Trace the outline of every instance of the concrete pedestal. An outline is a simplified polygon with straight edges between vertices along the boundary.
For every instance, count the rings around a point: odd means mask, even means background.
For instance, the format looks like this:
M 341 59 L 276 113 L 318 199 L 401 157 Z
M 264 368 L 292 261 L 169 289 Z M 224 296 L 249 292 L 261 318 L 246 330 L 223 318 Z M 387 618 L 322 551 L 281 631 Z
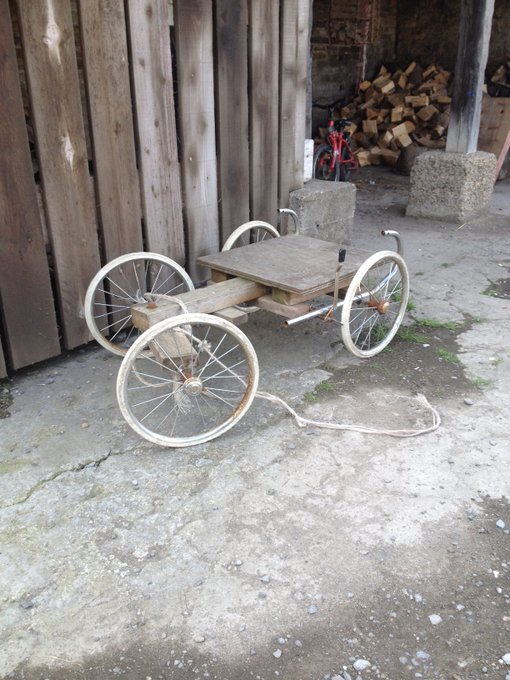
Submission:
M 418 156 L 411 171 L 411 182 L 410 199 L 406 211 L 406 215 L 456 222 L 462 222 L 487 212 L 492 194 L 496 165 L 496 157 L 492 154 L 484 152 L 477 152 L 465 154 L 431 151 Z
M 297 213 L 299 220 L 299 233 L 303 235 L 321 239 L 339 244 L 349 244 L 351 240 L 355 207 L 356 189 L 355 185 L 347 182 L 332 182 L 312 179 L 303 188 L 291 192 L 290 197 L 289 207 Z M 289 229 L 294 226 L 289 219 Z

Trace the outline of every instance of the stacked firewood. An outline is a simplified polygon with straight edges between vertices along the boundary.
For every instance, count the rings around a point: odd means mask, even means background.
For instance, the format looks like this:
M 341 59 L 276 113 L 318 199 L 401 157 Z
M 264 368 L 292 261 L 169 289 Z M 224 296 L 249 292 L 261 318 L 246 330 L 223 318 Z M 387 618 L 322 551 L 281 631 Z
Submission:
M 449 91 L 450 73 L 434 64 L 422 69 L 414 60 L 407 68 L 390 72 L 384 65 L 372 81 L 365 80 L 360 85 L 358 96 L 350 103 L 336 111 L 337 118 L 349 118 L 353 122 L 348 129 L 351 136 L 351 146 L 360 166 L 381 164 L 396 165 L 402 150 L 414 144 L 431 149 L 445 148 L 446 134 L 449 121 L 451 97 Z

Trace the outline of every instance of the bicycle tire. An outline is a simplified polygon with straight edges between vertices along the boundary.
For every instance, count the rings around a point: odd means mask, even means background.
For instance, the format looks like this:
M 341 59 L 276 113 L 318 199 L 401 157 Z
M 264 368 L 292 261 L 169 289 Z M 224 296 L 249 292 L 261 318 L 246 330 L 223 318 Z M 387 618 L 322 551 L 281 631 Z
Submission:
M 313 178 L 328 181 L 339 181 L 340 177 L 340 164 L 336 160 L 333 171 L 330 168 L 330 161 L 333 150 L 330 144 L 321 144 L 318 148 L 314 155 L 313 172 Z
M 339 175 L 339 181 L 348 182 L 351 173 L 353 160 L 352 153 L 346 142 L 343 143 L 341 154 L 341 160 L 339 164 L 340 168 Z

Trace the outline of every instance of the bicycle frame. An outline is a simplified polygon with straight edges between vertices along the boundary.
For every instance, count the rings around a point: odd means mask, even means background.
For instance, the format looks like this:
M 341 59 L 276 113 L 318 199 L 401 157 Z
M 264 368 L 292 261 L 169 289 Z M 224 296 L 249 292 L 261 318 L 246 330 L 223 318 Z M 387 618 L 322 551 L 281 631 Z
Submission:
M 327 140 L 331 147 L 333 152 L 329 164 L 330 172 L 334 171 L 335 165 L 338 162 L 340 166 L 344 165 L 346 170 L 353 170 L 357 168 L 357 163 L 353 155 L 349 144 L 347 135 L 343 132 L 343 127 L 338 128 L 339 121 L 332 119 L 328 123 L 328 129 Z M 345 149 L 347 153 L 343 153 Z

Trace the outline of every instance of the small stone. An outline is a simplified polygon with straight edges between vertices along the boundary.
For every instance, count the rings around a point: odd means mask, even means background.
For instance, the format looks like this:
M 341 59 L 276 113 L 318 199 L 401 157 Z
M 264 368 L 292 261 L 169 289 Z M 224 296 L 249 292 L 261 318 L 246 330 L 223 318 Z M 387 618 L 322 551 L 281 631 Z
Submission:
M 201 635 L 199 635 L 194 637 L 194 642 L 198 643 L 202 643 L 205 642 L 205 637 Z
M 504 529 L 506 525 L 505 526 L 505 522 L 501 519 L 498 519 L 496 523 L 496 526 L 499 528 Z
M 483 527 L 482 527 L 478 529 L 478 533 L 481 534 L 488 534 L 489 532 L 487 528 Z
M 300 640 L 296 639 L 294 644 L 298 647 L 302 647 L 302 642 Z
M 419 603 L 423 602 L 423 598 L 421 594 L 417 593 L 415 593 L 414 596 L 414 600 L 418 603 Z
M 276 658 L 280 658 L 282 654 L 282 653 L 281 649 L 278 649 L 273 652 L 273 656 Z
M 474 401 L 470 398 L 464 398 L 464 404 L 470 406 L 472 406 L 474 403 Z
M 456 607 L 457 611 L 461 611 L 465 609 L 465 606 L 464 605 L 459 603 L 459 604 L 456 605 Z
M 244 563 L 241 560 L 237 559 L 233 562 L 234 567 L 235 566 L 240 566 Z
M 310 605 L 308 608 L 308 613 L 311 614 L 316 614 L 317 612 L 318 611 L 316 606 L 314 605 Z
M 285 638 L 281 637 L 278 638 L 278 643 L 284 645 L 282 644 L 286 644 L 286 642 L 287 642 Z
M 430 654 L 422 650 L 418 650 L 415 657 L 421 660 L 426 661 L 430 659 Z
M 433 614 L 429 616 L 429 619 L 432 625 L 437 625 L 442 622 L 442 617 L 436 614 Z
M 89 422 L 85 421 L 83 421 L 81 425 L 82 429 L 86 429 L 89 428 Z
M 354 598 L 354 593 L 350 592 L 347 593 L 347 598 L 350 599 Z
M 502 661 L 507 665 L 510 665 L 510 653 L 505 653 L 502 657 Z
M 267 597 L 267 593 L 261 591 L 261 592 L 258 593 L 258 598 L 261 599 L 266 599 Z
M 246 629 L 246 624 L 242 623 L 244 624 L 240 624 L 238 629 L 240 633 L 241 632 L 244 632 Z
M 24 609 L 30 609 L 34 607 L 35 606 L 33 602 L 33 601 L 26 599 L 28 600 L 23 600 L 19 602 L 20 607 L 21 607 Z
M 353 667 L 358 671 L 362 671 L 365 670 L 371 666 L 369 665 L 371 665 L 369 661 L 364 659 L 358 659 L 353 663 Z
M 253 656 L 255 656 L 257 654 L 256 649 L 252 648 L 250 651 L 250 655 Z
M 133 487 L 137 487 L 139 483 L 138 480 L 132 480 L 132 485 Z
M 292 450 L 296 449 L 296 445 L 293 443 L 288 443 L 287 445 L 287 449 Z
M 406 656 L 400 656 L 399 658 L 399 662 L 403 665 L 407 664 L 408 660 Z
M 492 446 L 496 446 L 497 444 L 498 443 L 494 440 L 489 440 L 489 444 Z
M 260 581 L 264 583 L 268 583 L 270 582 L 270 578 L 269 575 L 265 575 L 260 578 Z

